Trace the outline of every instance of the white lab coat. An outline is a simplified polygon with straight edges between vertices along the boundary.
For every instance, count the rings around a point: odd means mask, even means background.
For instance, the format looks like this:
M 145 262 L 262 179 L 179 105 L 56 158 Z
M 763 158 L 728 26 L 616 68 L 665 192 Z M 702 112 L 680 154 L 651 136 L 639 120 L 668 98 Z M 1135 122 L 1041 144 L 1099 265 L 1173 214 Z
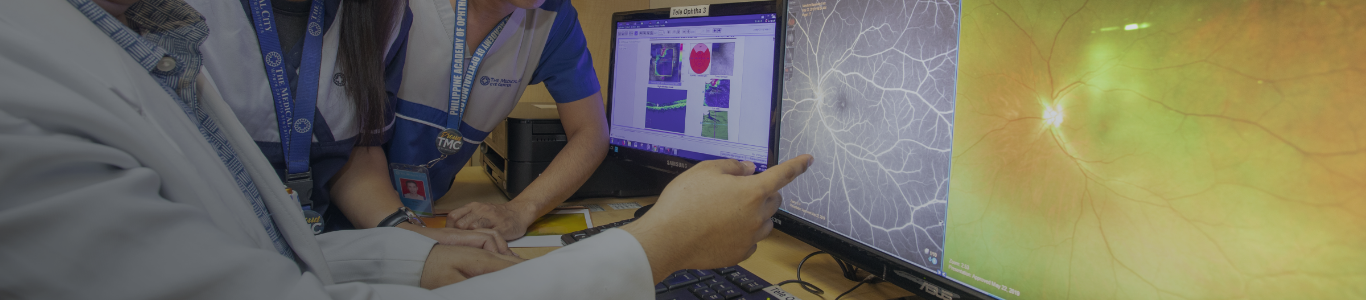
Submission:
M 335 232 L 315 237 L 304 222 L 298 206 L 289 201 L 279 180 L 203 71 L 198 79 L 201 108 L 216 120 L 250 173 L 281 233 L 301 259 L 298 264 L 278 254 L 226 168 L 192 122 L 155 81 L 118 46 L 65 1 L 0 1 L 0 120 L 0 271 L 0 296 L 26 299 L 652 299 L 650 267 L 641 246 L 628 232 L 616 230 L 501 271 L 433 290 L 415 287 L 433 241 L 414 232 L 392 228 Z

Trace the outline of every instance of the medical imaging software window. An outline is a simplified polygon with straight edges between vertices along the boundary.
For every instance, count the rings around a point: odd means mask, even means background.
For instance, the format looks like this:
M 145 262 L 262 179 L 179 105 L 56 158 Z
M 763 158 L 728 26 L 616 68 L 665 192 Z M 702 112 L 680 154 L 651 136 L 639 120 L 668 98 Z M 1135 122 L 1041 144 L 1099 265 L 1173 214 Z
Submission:
M 773 85 L 774 48 L 776 35 L 774 23 L 755 23 L 765 19 L 764 15 L 732 16 L 725 20 L 696 19 L 691 25 L 687 23 L 651 28 L 619 29 L 615 61 L 612 137 L 717 156 L 762 162 L 766 160 Z

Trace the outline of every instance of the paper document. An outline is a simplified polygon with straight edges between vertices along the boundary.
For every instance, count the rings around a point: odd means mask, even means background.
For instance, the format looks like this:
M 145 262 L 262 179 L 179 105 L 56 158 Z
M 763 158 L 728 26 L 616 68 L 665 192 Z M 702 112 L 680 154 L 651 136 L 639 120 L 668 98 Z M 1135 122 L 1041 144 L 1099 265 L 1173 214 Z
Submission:
M 530 247 L 557 247 L 562 246 L 561 235 L 589 228 L 592 224 L 589 209 L 574 209 L 572 210 L 556 210 L 538 219 L 530 225 L 525 236 L 516 240 L 508 241 L 508 246 L 513 248 Z

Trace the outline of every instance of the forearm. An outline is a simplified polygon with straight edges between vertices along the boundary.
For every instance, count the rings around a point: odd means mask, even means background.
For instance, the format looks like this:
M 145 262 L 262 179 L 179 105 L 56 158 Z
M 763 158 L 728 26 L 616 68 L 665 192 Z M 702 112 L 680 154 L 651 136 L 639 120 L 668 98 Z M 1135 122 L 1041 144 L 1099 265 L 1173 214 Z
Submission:
M 520 194 L 511 202 L 531 208 L 536 212 L 535 216 L 543 215 L 570 197 L 593 173 L 606 155 L 608 145 L 608 131 L 600 93 L 577 101 L 558 104 L 559 110 L 569 143 L 556 156 L 545 170 Z
M 458 283 L 433 290 L 436 293 L 456 299 L 648 299 L 654 297 L 652 276 L 647 262 L 649 261 L 632 234 L 616 230 L 608 230 L 591 239 L 564 247 L 537 258 L 526 261 L 496 272 L 480 275 Z M 508 289 L 506 282 L 534 282 L 539 284 L 527 284 Z M 585 270 L 594 270 L 593 276 L 581 276 Z
M 383 219 L 403 205 L 389 181 L 387 162 L 383 151 L 379 146 L 354 147 L 348 161 L 337 175 L 330 191 L 334 202 L 352 224 L 361 229 L 374 227 Z
M 512 201 L 534 208 L 538 215 L 543 215 L 570 197 L 593 173 L 606 155 L 607 145 L 605 133 L 598 134 L 594 132 L 593 136 L 585 136 L 581 135 L 572 137 L 564 149 L 557 155 L 546 169 L 520 194 Z
M 679 266 L 679 249 L 686 249 L 687 247 L 674 244 L 675 240 L 673 235 L 667 234 L 668 230 L 662 230 L 657 226 L 648 222 L 633 222 L 619 228 L 633 235 L 640 244 L 648 260 L 651 270 L 652 282 L 657 283 L 681 268 Z

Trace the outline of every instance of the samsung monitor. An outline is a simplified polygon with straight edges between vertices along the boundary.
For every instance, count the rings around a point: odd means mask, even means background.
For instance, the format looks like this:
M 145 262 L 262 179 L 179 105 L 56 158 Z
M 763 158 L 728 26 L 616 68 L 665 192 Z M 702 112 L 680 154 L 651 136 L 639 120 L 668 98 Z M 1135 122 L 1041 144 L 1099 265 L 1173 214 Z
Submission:
M 808 152 L 817 158 L 809 170 L 781 191 L 785 199 L 775 227 L 928 299 L 1361 299 L 1366 296 L 1366 234 L 1366 134 L 1360 117 L 1363 113 L 1361 22 L 1340 13 L 1366 8 L 1363 3 L 1235 1 L 1017 1 L 785 0 L 784 68 L 777 162 Z
M 661 171 L 676 174 L 703 160 L 727 158 L 754 162 L 760 171 L 766 168 L 769 158 L 774 111 L 777 104 L 777 2 L 751 2 L 710 5 L 701 16 L 683 17 L 671 14 L 668 8 L 618 13 L 613 15 L 613 38 L 607 99 L 610 128 L 609 155 Z

